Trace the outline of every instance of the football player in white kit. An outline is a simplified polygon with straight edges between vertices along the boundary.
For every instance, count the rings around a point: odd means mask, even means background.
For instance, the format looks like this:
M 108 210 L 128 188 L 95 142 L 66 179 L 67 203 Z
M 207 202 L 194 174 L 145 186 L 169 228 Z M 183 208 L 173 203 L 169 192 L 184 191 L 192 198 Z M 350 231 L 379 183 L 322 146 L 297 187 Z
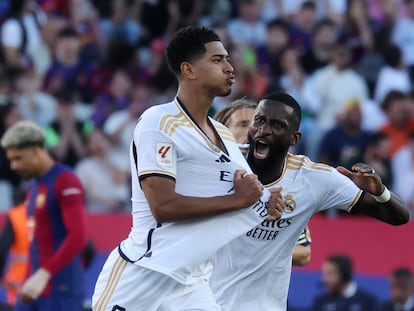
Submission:
M 297 144 L 300 138 L 299 128 L 301 117 L 300 105 L 290 95 L 283 93 L 273 93 L 266 96 L 259 102 L 249 132 L 249 144 L 248 163 L 266 188 L 282 187 L 284 211 L 281 218 L 273 221 L 264 221 L 256 227 L 223 247 L 214 257 L 214 270 L 211 279 L 212 289 L 223 311 L 237 311 L 241 310 L 258 311 L 285 311 L 291 272 L 292 253 L 299 235 L 314 213 L 331 208 L 338 208 L 353 213 L 364 214 L 394 225 L 405 224 L 409 219 L 409 214 L 402 202 L 383 185 L 380 178 L 367 164 L 355 164 L 350 171 L 342 167 L 335 168 L 311 161 L 305 156 L 288 153 L 289 147 Z
M 268 203 L 270 192 L 261 185 L 251 171 L 228 129 L 208 117 L 208 111 L 215 96 L 225 96 L 229 94 L 234 80 L 233 68 L 228 60 L 229 56 L 216 34 L 207 28 L 196 26 L 190 26 L 177 32 L 170 42 L 166 52 L 168 62 L 179 81 L 177 97 L 169 103 L 153 106 L 143 113 L 137 124 L 131 144 L 130 157 L 132 177 L 132 210 L 133 224 L 130 234 L 109 256 L 98 278 L 92 300 L 93 311 L 138 311 L 169 310 L 173 311 L 196 310 L 214 311 L 219 309 L 211 292 L 209 278 L 212 269 L 211 256 L 228 242 L 254 227 L 270 215 L 281 216 L 282 204 L 280 193 L 276 192 Z

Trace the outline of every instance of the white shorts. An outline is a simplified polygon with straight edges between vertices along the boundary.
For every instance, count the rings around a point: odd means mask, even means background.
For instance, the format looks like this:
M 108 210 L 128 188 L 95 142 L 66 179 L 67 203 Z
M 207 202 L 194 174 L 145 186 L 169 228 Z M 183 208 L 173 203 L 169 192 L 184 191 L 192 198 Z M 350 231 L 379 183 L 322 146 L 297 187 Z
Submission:
M 92 310 L 95 311 L 204 311 L 219 311 L 220 309 L 216 303 L 207 281 L 187 286 L 179 283 L 172 278 L 161 273 L 138 266 L 123 259 L 119 254 L 118 249 L 114 249 L 110 254 L 104 265 L 96 283 L 94 293 L 92 299 Z
M 186 286 L 182 284 L 178 284 L 173 290 L 171 295 L 168 296 L 161 306 L 157 311 L 220 311 L 221 309 L 216 302 L 213 294 L 209 285 L 209 281 L 207 280 L 200 284 L 190 285 L 192 286 Z

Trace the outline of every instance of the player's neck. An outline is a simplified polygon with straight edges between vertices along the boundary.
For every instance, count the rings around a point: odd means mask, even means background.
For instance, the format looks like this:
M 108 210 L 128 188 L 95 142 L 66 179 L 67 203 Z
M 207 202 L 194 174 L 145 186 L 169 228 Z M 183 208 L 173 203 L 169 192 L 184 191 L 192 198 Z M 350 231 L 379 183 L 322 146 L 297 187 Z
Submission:
M 213 99 L 200 92 L 198 93 L 191 89 L 187 88 L 179 87 L 177 94 L 178 99 L 179 98 L 180 102 L 185 108 L 194 120 L 201 126 L 207 126 L 207 120 L 208 112 L 212 104 Z
M 38 177 L 41 177 L 45 175 L 52 168 L 55 163 L 51 156 L 48 154 L 46 153 L 41 156 L 41 164 L 39 167 L 38 173 Z
M 249 165 L 250 165 L 254 173 L 258 175 L 258 178 L 262 184 L 266 185 L 271 183 L 275 181 L 281 177 L 284 168 L 286 155 L 282 154 L 274 157 L 271 162 L 267 162 L 264 166 L 254 161 L 253 162 L 249 161 Z

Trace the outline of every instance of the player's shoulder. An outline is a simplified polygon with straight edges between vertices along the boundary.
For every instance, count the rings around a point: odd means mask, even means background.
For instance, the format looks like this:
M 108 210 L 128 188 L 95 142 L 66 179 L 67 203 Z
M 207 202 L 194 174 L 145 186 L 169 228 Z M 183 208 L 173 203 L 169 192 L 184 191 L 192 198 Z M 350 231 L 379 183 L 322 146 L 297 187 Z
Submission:
M 190 123 L 184 111 L 179 107 L 175 101 L 167 103 L 154 106 L 147 109 L 141 116 L 138 121 L 138 128 L 141 130 L 155 130 L 160 131 L 164 133 L 169 136 L 172 136 L 175 131 L 179 126 L 184 125 L 190 126 Z
M 299 155 L 288 153 L 286 160 L 286 166 L 288 170 L 298 171 L 315 174 L 315 173 L 320 174 L 331 173 L 334 171 L 333 167 L 323 163 L 314 162 L 308 157 L 304 155 Z
M 55 170 L 56 182 L 59 183 L 67 184 L 74 183 L 80 183 L 80 180 L 72 168 L 64 164 L 60 163 L 56 163 L 54 169 Z
M 160 122 L 160 120 L 164 117 L 170 114 L 176 114 L 179 112 L 176 105 L 174 101 L 171 101 L 171 102 L 155 105 L 148 108 L 142 113 L 139 119 L 140 123 L 153 123 Z

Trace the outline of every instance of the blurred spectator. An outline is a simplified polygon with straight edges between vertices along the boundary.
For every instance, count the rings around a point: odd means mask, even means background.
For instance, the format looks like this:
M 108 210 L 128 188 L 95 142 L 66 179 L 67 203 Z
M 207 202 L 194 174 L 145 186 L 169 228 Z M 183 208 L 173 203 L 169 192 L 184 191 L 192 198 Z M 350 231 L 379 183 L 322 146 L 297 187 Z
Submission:
M 374 34 L 379 28 L 379 24 L 370 18 L 366 1 L 364 0 L 347 0 L 347 6 L 343 28 L 341 35 L 346 41 L 351 50 L 351 64 L 355 65 L 359 63 L 363 57 L 365 52 L 372 49 L 374 45 Z
M 368 9 L 369 16 L 374 20 L 379 23 L 384 24 L 391 24 L 401 16 L 405 16 L 405 6 L 404 4 L 405 0 L 366 0 Z
M 414 311 L 414 281 L 412 273 L 409 269 L 404 267 L 401 267 L 394 270 L 391 275 L 390 280 L 389 286 L 390 290 L 390 300 L 384 303 L 380 310 L 381 311 Z
M 392 189 L 394 180 L 393 175 L 393 170 L 389 156 L 390 141 L 386 135 L 380 132 L 370 135 L 366 144 L 362 162 L 370 165 L 381 178 L 382 182 L 390 189 Z
M 334 46 L 331 53 L 331 60 L 329 65 L 317 71 L 311 77 L 308 91 L 306 98 L 317 114 L 317 123 L 323 129 L 330 129 L 334 124 L 337 113 L 342 111 L 346 103 L 350 100 L 356 100 L 362 103 L 368 98 L 368 92 L 366 84 L 362 77 L 349 67 L 351 54 L 348 46 L 342 42 L 338 42 Z
M 233 87 L 231 96 L 224 99 L 231 101 L 236 98 L 239 98 L 246 95 L 254 100 L 257 100 L 266 93 L 269 83 L 269 76 L 258 69 L 256 51 L 249 45 L 241 43 L 237 43 L 232 46 L 231 53 L 232 57 L 231 62 L 237 75 L 236 83 Z
M 132 91 L 131 100 L 127 108 L 122 110 L 117 111 L 111 114 L 105 122 L 103 128 L 104 133 L 108 136 L 114 148 L 118 150 L 124 158 L 128 158 L 131 140 L 137 121 L 144 110 L 150 106 L 149 98 L 151 97 L 151 91 L 146 86 L 138 85 Z M 129 165 L 128 161 L 123 161 L 125 170 L 129 171 Z
M 107 93 L 112 80 L 113 76 L 118 69 L 125 69 L 131 72 L 142 80 L 148 81 L 149 79 L 148 68 L 149 64 L 141 65 L 140 60 L 133 47 L 124 41 L 115 38 L 109 42 L 104 59 L 100 63 L 93 67 L 88 83 L 94 98 L 95 99 L 105 93 Z M 154 53 L 151 57 L 151 61 L 155 57 Z
M 377 311 L 378 309 L 376 298 L 372 295 L 359 288 L 355 281 L 353 281 L 353 269 L 351 259 L 345 255 L 330 255 L 325 261 L 322 266 L 322 275 L 325 292 L 314 299 L 312 307 L 312 311 L 332 310 L 349 311 L 361 310 L 366 311 Z
M 143 27 L 145 28 L 149 35 L 148 40 L 150 43 L 153 39 L 160 38 L 167 39 L 173 32 L 179 28 L 187 25 L 196 24 L 201 15 L 203 1 L 189 0 L 143 0 L 145 1 L 140 1 L 139 18 Z
M 113 74 L 111 83 L 109 87 L 109 91 L 105 94 L 103 94 L 97 98 L 91 118 L 95 125 L 101 127 L 110 115 L 115 112 L 122 110 L 126 110 L 130 103 L 131 99 L 132 81 L 129 73 L 124 70 L 119 69 Z
M 56 103 L 54 98 L 47 93 L 41 90 L 41 79 L 33 71 L 29 70 L 27 71 L 22 71 L 19 75 L 16 82 L 16 92 L 15 101 L 24 119 L 30 120 L 43 127 L 47 127 L 56 117 Z
M 89 0 L 68 0 L 69 14 L 70 21 L 69 22 L 70 26 L 79 34 L 81 46 L 80 49 L 81 58 L 87 62 L 92 62 L 100 60 L 103 56 L 104 48 L 104 39 L 100 30 L 99 19 L 97 12 Z
M 4 306 L 0 305 L 0 311 L 12 311 L 17 301 L 18 293 L 25 279 L 28 272 L 29 250 L 29 229 L 27 223 L 27 208 L 24 202 L 15 206 L 11 207 L 7 214 L 0 236 L 0 273 L 2 281 L 6 291 L 6 301 L 7 305 Z
M 75 115 L 75 105 L 76 105 L 73 94 L 70 90 L 63 89 L 56 92 L 55 97 L 57 101 L 57 110 L 56 119 L 47 127 L 45 132 L 46 136 L 46 144 L 54 158 L 60 162 L 72 167 L 86 154 L 86 148 L 84 140 L 84 135 L 87 128 L 88 124 L 77 119 Z
M 387 118 L 384 112 L 377 103 L 370 99 L 362 103 L 362 111 L 363 115 L 362 124 L 362 128 L 370 132 L 375 132 L 379 131 L 381 127 L 387 123 Z
M 150 41 L 155 38 L 164 37 L 168 25 L 169 19 L 168 4 L 168 0 L 159 0 L 155 1 L 151 0 L 143 0 L 145 1 L 140 1 L 141 5 L 139 12 L 140 14 L 139 19 L 142 25 L 146 30 L 149 36 L 148 41 Z
M 260 13 L 261 15 L 262 4 L 260 0 L 240 0 L 238 3 L 238 17 L 230 20 L 228 23 L 228 31 L 231 41 L 238 43 L 246 44 L 255 47 L 261 46 L 265 44 L 266 40 L 266 25 L 261 19 Z
M 336 41 L 336 27 L 333 21 L 327 19 L 323 19 L 317 23 L 313 29 L 312 36 L 311 45 L 305 51 L 301 57 L 301 62 L 303 66 L 306 73 L 310 74 L 323 67 L 328 65 L 330 58 L 331 50 L 334 45 Z
M 37 1 L 39 5 L 45 13 L 49 16 L 58 16 L 62 17 L 68 15 L 68 4 L 69 0 L 37 0 Z
M 338 117 L 337 125 L 326 133 L 322 139 L 320 145 L 318 161 L 328 164 L 334 167 L 341 166 L 351 169 L 352 165 L 359 162 L 363 162 L 363 153 L 369 137 L 369 133 L 361 129 L 361 119 L 362 119 L 360 103 L 352 99 L 346 106 L 342 113 Z
M 92 212 L 113 212 L 126 211 L 127 204 L 126 203 L 129 198 L 129 166 L 126 171 L 124 167 L 120 167 L 125 160 L 124 155 L 119 156 L 118 152 L 113 154 L 111 145 L 108 139 L 99 128 L 95 128 L 88 136 L 88 147 L 89 155 L 81 160 L 76 166 L 75 171 L 84 185 L 85 193 L 87 204 L 87 209 Z
M 279 65 L 282 71 L 278 84 L 285 92 L 292 96 L 300 102 L 302 106 L 302 108 L 306 109 L 306 104 L 304 98 L 303 92 L 307 77 L 301 64 L 298 53 L 296 49 L 292 47 L 288 47 L 280 52 L 279 59 Z
M 279 79 L 281 74 L 281 69 L 279 63 L 279 56 L 281 51 L 288 46 L 290 41 L 289 28 L 289 24 L 281 19 L 276 19 L 269 22 L 266 27 L 266 39 L 265 43 L 257 48 L 257 63 L 260 71 L 268 75 L 270 80 L 274 82 L 270 83 L 273 85 L 277 85 Z
M 400 18 L 395 21 L 394 26 L 392 30 L 392 41 L 400 47 L 402 51 L 404 63 L 408 67 L 410 71 L 411 77 L 414 81 L 414 0 L 405 0 L 408 10 L 407 9 L 408 16 Z
M 0 148 L 0 211 L 5 211 L 14 205 L 16 190 L 19 187 L 21 180 L 20 176 L 18 174 L 11 170 L 10 164 L 6 156 L 5 150 L 1 147 Z M 3 101 L 0 101 L 0 137 L 4 134 L 6 130 L 16 123 L 22 119 L 19 111 L 17 106 L 13 102 L 9 101 L 4 101 L 4 98 Z
M 331 53 L 331 60 L 329 65 L 318 70 L 312 75 L 308 79 L 303 92 L 307 107 L 308 112 L 314 115 L 316 124 L 312 128 L 306 140 L 306 151 L 310 158 L 316 160 L 320 141 L 325 132 L 333 127 L 338 113 L 342 112 L 347 103 L 352 99 L 363 104 L 368 97 L 368 92 L 366 84 L 362 77 L 349 67 L 350 63 L 350 51 L 348 46 L 341 42 L 337 42 L 334 46 Z
M 10 5 L 9 16 L 1 27 L 1 51 L 5 66 L 11 69 L 27 69 L 33 65 L 37 73 L 43 73 L 48 64 L 49 53 L 45 48 L 41 33 L 42 27 L 46 22 L 46 15 L 36 7 L 34 1 L 30 0 L 11 0 Z
M 411 84 L 409 74 L 403 62 L 401 51 L 399 47 L 392 45 L 387 48 L 384 52 L 384 56 L 385 64 L 381 69 L 377 78 L 374 96 L 375 100 L 378 104 L 382 102 L 385 96 L 392 90 L 396 90 L 407 93 L 411 92 Z
M 55 40 L 53 51 L 53 61 L 48 69 L 44 79 L 43 86 L 44 90 L 49 93 L 52 94 L 64 87 L 70 90 L 80 99 L 85 102 L 91 102 L 93 98 L 88 83 L 89 76 L 91 73 L 91 66 L 88 61 L 82 58 L 80 54 L 81 43 L 79 35 L 72 27 L 66 27 L 59 31 Z
M 391 159 L 398 150 L 404 146 L 408 141 L 410 136 L 414 131 L 414 103 L 412 98 L 408 95 L 399 91 L 390 91 L 385 97 L 381 105 L 381 107 L 387 116 L 388 122 L 379 130 L 387 135 L 391 142 L 390 153 L 389 155 Z
M 301 54 L 305 51 L 310 48 L 311 44 L 312 31 L 315 26 L 316 20 L 316 4 L 312 1 L 304 1 L 299 10 L 294 14 L 293 18 L 293 22 L 290 29 L 291 45 Z
M 100 24 L 101 29 L 104 40 L 105 39 L 111 40 L 113 38 L 121 39 L 123 40 L 132 46 L 137 46 L 140 39 L 143 34 L 143 31 L 138 23 L 131 16 L 132 2 L 134 1 L 128 0 L 111 0 L 111 14 L 109 18 L 101 19 Z
M 396 153 L 392 159 L 393 176 L 395 181 L 394 190 L 398 194 L 409 209 L 410 210 L 411 218 L 414 218 L 414 131 L 410 136 L 408 143 L 398 151 Z
M 322 18 L 327 18 L 331 20 L 336 24 L 338 25 L 342 25 L 344 21 L 346 8 L 347 4 L 347 0 L 318 0 L 320 1 L 315 1 L 317 5 L 317 7 L 318 17 L 324 19 Z
M 209 1 L 205 1 L 204 4 L 203 16 L 202 19 L 201 24 L 206 24 L 207 26 L 215 28 L 214 25 L 220 24 L 223 25 L 231 18 L 232 10 L 232 6 L 230 1 L 215 0 L 211 0 Z
M 4 21 L 7 17 L 9 10 L 10 10 L 11 0 L 7 0 L 5 1 L 0 1 L 0 23 L 4 22 Z

